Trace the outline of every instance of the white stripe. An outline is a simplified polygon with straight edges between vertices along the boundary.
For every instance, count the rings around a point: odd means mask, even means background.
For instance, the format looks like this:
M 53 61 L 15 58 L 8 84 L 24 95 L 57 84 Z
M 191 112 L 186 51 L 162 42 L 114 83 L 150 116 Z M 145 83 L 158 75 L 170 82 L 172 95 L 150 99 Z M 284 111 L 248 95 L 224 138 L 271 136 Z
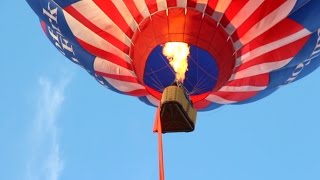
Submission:
M 147 97 L 148 101 L 152 104 L 156 106 L 159 106 L 160 105 L 160 101 L 154 97 L 150 95 L 145 96 Z
M 204 12 L 206 7 L 208 3 L 208 0 L 197 0 L 197 4 L 195 8 L 197 10 L 200 12 Z
M 187 5 L 187 0 L 177 0 L 177 7 L 185 8 Z
M 158 11 L 167 10 L 167 4 L 166 0 L 156 0 L 157 4 L 157 7 Z
M 218 22 L 219 22 L 226 10 L 229 6 L 232 1 L 233 0 L 219 0 L 217 4 L 214 12 L 212 16 L 212 18 Z
M 123 17 L 127 24 L 132 30 L 134 32 L 138 29 L 138 25 L 134 18 L 133 17 L 131 13 L 126 6 L 122 0 L 112 0 L 113 3 L 118 10 L 122 17 Z
M 274 62 L 269 62 L 256 65 L 245 69 L 237 72 L 232 75 L 229 81 L 233 80 L 238 79 L 249 77 L 262 74 L 272 72 L 270 71 L 276 70 L 284 66 L 290 62 L 293 58 L 283 60 Z
M 232 101 L 228 100 L 216 95 L 210 94 L 210 95 L 206 97 L 206 101 L 207 100 L 214 103 L 223 104 L 230 104 L 238 102 L 236 101 Z
M 72 8 L 73 7 L 81 14 L 87 19 L 95 25 L 106 32 L 110 33 L 113 36 L 125 44 L 130 47 L 131 43 L 131 41 L 121 29 L 92 1 L 79 1 L 76 3 L 72 4 Z
M 296 2 L 296 0 L 287 0 L 280 6 L 261 20 L 252 27 L 236 42 L 235 43 L 235 49 L 237 50 L 242 47 L 241 46 L 246 44 L 258 36 L 265 32 L 286 17 L 290 12 L 293 8 Z
M 134 0 L 134 2 L 138 10 L 143 17 L 144 18 L 146 18 L 150 16 L 150 14 L 147 6 L 145 0 Z
M 94 70 L 100 72 L 107 73 L 107 74 L 123 76 L 128 76 L 136 78 L 136 77 L 133 71 L 127 69 L 111 62 L 107 60 L 103 59 L 99 57 L 96 57 L 95 61 L 94 59 Z
M 102 38 L 92 31 L 86 27 L 76 19 L 69 14 L 65 11 L 63 11 L 66 21 L 73 34 L 79 39 L 95 47 L 111 53 L 119 57 L 129 63 L 131 63 L 131 60 L 129 56 L 117 48 L 107 41 Z
M 116 89 L 122 92 L 131 92 L 137 90 L 143 90 L 145 89 L 144 86 L 141 85 L 136 83 L 126 82 L 122 81 L 109 78 L 105 77 L 103 77 L 108 83 Z
M 259 47 L 246 53 L 240 57 L 236 59 L 236 66 L 238 66 L 241 64 L 248 62 L 253 59 L 262 55 L 269 52 L 284 46 L 296 41 L 311 34 L 311 32 L 306 29 L 303 29 L 299 31 L 286 37 L 270 43 Z
M 255 11 L 264 1 L 265 0 L 249 0 L 246 4 L 234 17 L 230 22 L 226 28 L 225 27 L 226 32 L 230 35 L 234 33 L 233 32 L 249 18 Z
M 221 92 L 243 92 L 258 91 L 265 90 L 263 89 L 267 88 L 267 86 L 224 86 L 218 90 Z

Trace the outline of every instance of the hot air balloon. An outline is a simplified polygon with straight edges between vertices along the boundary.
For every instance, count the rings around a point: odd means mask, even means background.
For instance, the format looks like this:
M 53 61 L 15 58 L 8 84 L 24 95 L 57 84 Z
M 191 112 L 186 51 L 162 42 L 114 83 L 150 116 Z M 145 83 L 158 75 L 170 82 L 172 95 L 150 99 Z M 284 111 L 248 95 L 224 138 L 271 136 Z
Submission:
M 243 104 L 253 102 L 270 95 L 281 87 L 304 77 L 320 66 L 320 25 L 320 1 L 315 0 L 197 0 L 26 0 L 40 19 L 43 30 L 53 45 L 66 57 L 83 68 L 101 84 L 107 88 L 118 93 L 137 97 L 143 102 L 151 106 L 160 107 L 162 103 L 163 92 L 175 83 L 178 88 L 173 92 L 184 90 L 174 98 L 185 98 L 178 103 L 178 110 L 185 111 L 182 115 L 189 121 L 193 115 L 186 114 L 188 107 L 183 108 L 183 101 L 196 110 L 201 111 L 213 110 L 227 104 Z M 184 71 L 180 77 L 171 62 L 175 58 L 163 52 L 166 46 L 177 42 L 186 45 L 187 52 Z M 181 50 L 174 54 L 182 54 Z M 176 46 L 172 49 L 180 49 Z

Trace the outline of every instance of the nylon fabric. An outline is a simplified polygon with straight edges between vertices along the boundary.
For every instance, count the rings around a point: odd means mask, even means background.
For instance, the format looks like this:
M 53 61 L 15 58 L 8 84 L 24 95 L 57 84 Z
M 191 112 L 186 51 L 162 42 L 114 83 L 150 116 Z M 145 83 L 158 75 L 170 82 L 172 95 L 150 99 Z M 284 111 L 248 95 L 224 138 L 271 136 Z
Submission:
M 157 62 L 149 58 L 153 52 L 160 54 L 157 59 L 161 57 L 161 47 L 165 42 L 176 41 L 185 42 L 202 50 L 211 55 L 201 62 L 197 58 L 205 56 L 194 56 L 191 64 L 198 68 L 207 75 L 200 78 L 198 72 L 191 69 L 187 75 L 186 86 L 193 102 L 195 107 L 199 110 L 212 110 L 227 104 L 243 104 L 258 100 L 271 94 L 284 85 L 289 84 L 306 76 L 319 67 L 320 43 L 320 21 L 317 20 L 320 15 L 320 1 L 316 0 L 226 0 L 135 0 L 131 1 L 103 0 L 82 1 L 76 0 L 26 0 L 33 10 L 39 17 L 41 26 L 47 37 L 57 50 L 73 62 L 84 69 L 106 88 L 122 94 L 135 96 L 149 105 L 158 106 L 163 88 L 157 88 L 159 82 L 170 82 L 167 80 L 151 81 L 144 78 L 157 67 Z M 172 74 L 168 75 L 170 67 L 165 71 L 159 68 L 156 77 L 161 79 L 167 77 L 171 78 Z M 205 64 L 215 63 L 217 67 L 210 70 Z M 207 81 L 213 76 L 217 81 Z M 203 84 L 203 88 L 199 88 L 199 84 Z

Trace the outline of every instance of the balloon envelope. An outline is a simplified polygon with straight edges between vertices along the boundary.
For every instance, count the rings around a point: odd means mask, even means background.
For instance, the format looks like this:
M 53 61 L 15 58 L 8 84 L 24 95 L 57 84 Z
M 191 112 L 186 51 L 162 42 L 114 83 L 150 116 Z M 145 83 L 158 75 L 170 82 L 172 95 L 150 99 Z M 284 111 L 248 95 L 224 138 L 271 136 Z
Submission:
M 190 44 L 189 66 L 184 85 L 196 108 L 200 110 L 211 110 L 226 104 L 241 104 L 256 101 L 274 92 L 280 87 L 300 79 L 315 70 L 320 64 L 320 20 L 320 0 L 254 0 L 142 0 L 94 0 L 90 1 L 70 0 L 26 0 L 40 19 L 41 26 L 48 38 L 59 51 L 73 62 L 84 68 L 102 85 L 116 92 L 137 97 L 142 101 L 150 105 L 158 106 L 164 88 L 173 83 L 175 75 L 167 60 L 162 54 L 162 45 L 167 42 L 184 42 Z

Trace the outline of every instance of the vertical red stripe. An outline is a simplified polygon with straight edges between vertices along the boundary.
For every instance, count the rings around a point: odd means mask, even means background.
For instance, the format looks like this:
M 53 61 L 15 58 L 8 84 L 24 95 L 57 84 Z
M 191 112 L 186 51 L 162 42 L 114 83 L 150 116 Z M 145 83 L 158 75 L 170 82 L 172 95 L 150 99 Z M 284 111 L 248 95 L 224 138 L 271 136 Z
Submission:
M 259 47 L 270 43 L 284 38 L 298 32 L 303 29 L 304 29 L 304 27 L 292 19 L 287 18 L 281 21 L 270 29 L 253 40 L 247 45 L 246 45 L 237 52 L 241 55 L 242 55 L 250 51 Z M 282 29 L 286 29 L 285 31 Z
M 199 34 L 201 27 L 202 22 L 203 24 L 202 13 L 195 11 L 193 12 L 195 13 L 187 13 L 185 17 L 185 22 L 184 33 L 190 35 L 191 35 L 195 37 L 199 37 Z
M 199 102 L 200 101 L 207 97 L 211 92 L 206 92 L 208 93 L 205 93 L 197 95 L 191 95 L 190 98 L 193 104 L 194 103 Z
M 98 48 L 89 44 L 82 40 L 77 38 L 77 40 L 82 47 L 92 54 L 96 56 L 98 56 L 111 62 L 127 69 L 132 70 L 132 68 L 131 64 L 130 64 L 123 59 L 111 53 Z
M 181 42 L 183 41 L 184 30 L 186 17 L 184 13 L 184 9 L 181 8 L 177 9 L 173 8 L 175 9 L 170 9 L 168 16 L 169 22 L 169 35 L 170 41 L 174 41 Z
M 47 33 L 47 26 L 45 22 L 41 20 L 41 25 L 42 29 L 47 36 L 48 31 Z
M 199 110 L 199 109 L 203 109 L 207 107 L 211 104 L 213 103 L 207 100 L 204 99 L 200 101 L 193 104 L 194 107 Z
M 187 3 L 187 7 L 195 8 L 197 4 L 197 0 L 188 0 Z
M 173 8 L 175 9 L 170 9 L 169 14 L 168 12 L 169 29 L 169 34 L 173 34 L 182 33 L 184 32 L 185 21 L 185 17 L 186 18 L 184 9 L 180 8 L 179 9 Z
M 255 58 L 245 63 L 238 67 L 235 71 L 240 71 L 253 66 L 264 63 L 280 61 L 294 57 L 301 49 L 305 44 L 309 38 L 309 36 L 307 36 L 289 44 L 269 52 Z
M 147 91 L 144 89 L 137 89 L 139 90 L 135 90 L 127 92 L 121 92 L 127 95 L 134 96 L 138 97 L 143 96 L 149 95 Z
M 112 79 L 113 79 L 126 82 L 135 83 L 139 84 L 138 80 L 134 77 L 130 76 L 126 76 L 118 74 L 110 74 L 105 72 L 95 71 L 98 75 Z
M 157 39 L 161 37 L 169 34 L 168 27 L 168 18 L 165 11 L 161 11 L 152 16 L 152 24 L 155 30 L 155 34 Z
M 256 95 L 259 91 L 253 91 L 249 92 L 217 92 L 211 93 L 218 96 L 224 99 L 231 101 L 235 101 L 237 102 L 246 100 Z
M 231 81 L 227 84 L 225 85 L 230 86 L 267 86 L 269 83 L 269 74 L 267 73 L 263 74 L 262 74 L 245 78 L 234 80 Z
M 157 2 L 156 0 L 145 0 L 145 2 L 149 10 L 150 14 L 154 13 L 158 11 Z
M 225 12 L 220 22 L 220 24 L 222 24 L 225 28 L 228 25 L 233 18 L 245 5 L 249 0 L 235 0 L 237 1 L 232 1 L 231 3 Z
M 168 9 L 170 7 L 176 7 L 177 5 L 177 0 L 167 0 L 167 5 Z
M 70 15 L 76 19 L 85 26 L 99 36 L 109 42 L 114 46 L 121 50 L 122 51 L 127 54 L 129 53 L 129 47 L 125 44 L 119 40 L 109 33 L 101 29 L 94 24 L 80 13 L 72 6 L 69 6 L 64 8 L 64 10 L 70 14 Z
M 127 36 L 131 38 L 132 37 L 134 33 L 128 25 L 125 20 L 122 16 L 119 11 L 113 3 L 112 1 L 106 0 L 108 1 L 102 0 L 93 0 L 100 8 L 114 23 L 118 25 L 121 30 L 122 28 L 122 30 Z
M 212 40 L 212 39 L 215 34 L 217 30 L 216 23 L 215 21 L 212 21 L 212 18 L 208 16 L 205 16 L 203 20 L 199 34 L 199 39 L 203 39 L 201 40 L 208 42 L 210 44 Z
M 218 2 L 218 0 L 208 0 L 207 6 L 205 11 L 210 17 L 212 15 L 215 9 Z
M 126 5 L 132 15 L 137 23 L 139 24 L 143 19 L 143 17 L 140 13 L 135 4 L 133 0 L 123 0 L 125 5 Z
M 233 40 L 236 41 L 246 34 L 249 29 L 250 31 L 250 28 L 260 21 L 269 14 L 273 11 L 275 10 L 287 0 L 275 0 L 277 1 L 271 0 L 267 0 L 263 2 L 249 18 L 238 28 L 232 36 Z

